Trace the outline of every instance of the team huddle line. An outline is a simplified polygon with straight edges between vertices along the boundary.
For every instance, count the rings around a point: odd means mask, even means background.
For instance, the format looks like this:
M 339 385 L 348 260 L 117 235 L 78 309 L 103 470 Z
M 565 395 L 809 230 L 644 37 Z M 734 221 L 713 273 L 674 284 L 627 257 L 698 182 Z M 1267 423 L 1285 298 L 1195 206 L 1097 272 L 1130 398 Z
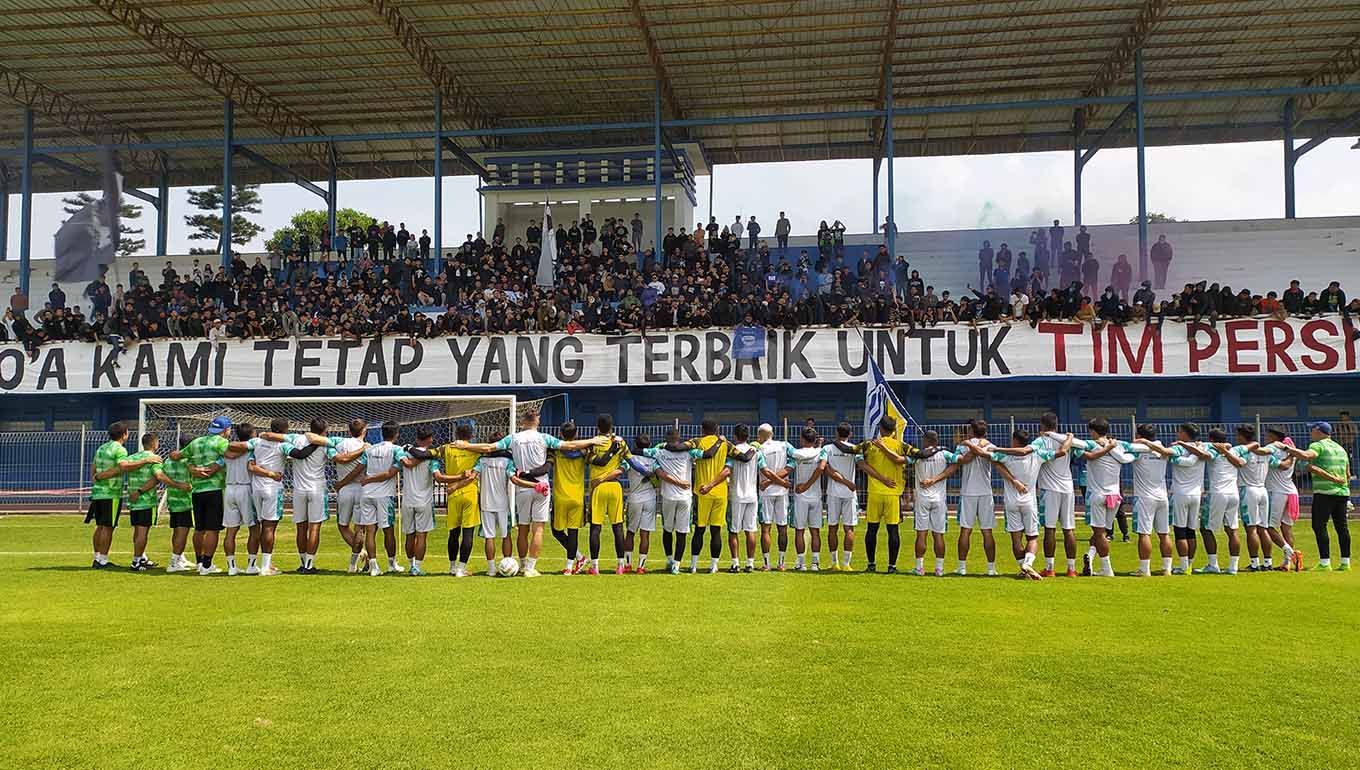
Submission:
M 916 533 L 912 574 L 925 575 L 927 547 L 933 547 L 935 576 L 945 575 L 948 478 L 959 475 L 957 574 L 965 574 L 974 529 L 981 531 L 988 575 L 996 575 L 994 472 L 1003 478 L 1002 519 L 1021 578 L 1054 577 L 1057 533 L 1063 531 L 1067 575 L 1112 576 L 1109 538 L 1122 504 L 1121 465 L 1132 464 L 1134 530 L 1138 537 L 1139 575 L 1149 575 L 1155 537 L 1163 574 L 1238 573 L 1240 557 L 1239 521 L 1245 529 L 1251 570 L 1303 570 L 1304 554 L 1294 546 L 1293 523 L 1301 513 L 1293 468 L 1297 463 L 1313 476 L 1312 524 L 1320 552 L 1314 569 L 1331 570 L 1329 522 L 1336 528 L 1341 570 L 1349 569 L 1350 541 L 1345 520 L 1350 462 L 1326 423 L 1313 423 L 1309 448 L 1301 449 L 1279 428 L 1259 440 L 1253 427 L 1240 425 L 1231 441 L 1224 431 L 1182 424 L 1174 440 L 1160 441 L 1154 425 L 1138 425 L 1132 442 L 1115 440 L 1105 418 L 1090 419 L 1086 437 L 1060 431 L 1056 414 L 1042 415 L 1038 436 L 1016 429 L 1005 447 L 989 441 L 986 421 L 971 420 L 953 450 L 942 446 L 936 431 L 923 431 L 920 448 L 902 440 L 898 420 L 884 416 L 873 435 L 856 442 L 847 422 L 826 439 L 809 426 L 800 433 L 798 447 L 773 438 L 771 425 L 736 426 L 730 440 L 708 419 L 698 439 L 684 441 L 673 428 L 656 445 L 644 434 L 629 442 L 615 434 L 610 416 L 599 416 L 596 437 L 580 438 L 569 420 L 556 437 L 539 431 L 539 412 L 531 407 L 520 412 L 520 430 L 487 443 L 474 443 L 471 423 L 458 424 L 453 441 L 436 447 L 429 427 L 418 427 L 413 444 L 397 445 L 402 426 L 386 421 L 377 444 L 365 441 L 369 424 L 355 418 L 343 438 L 330 437 L 325 419 L 313 419 L 305 433 L 289 432 L 289 420 L 275 417 L 266 431 L 222 417 L 163 457 L 155 432 L 142 434 L 140 452 L 126 452 L 127 427 L 115 422 L 94 457 L 92 494 L 86 521 L 95 523 L 93 568 L 106 570 L 112 536 L 125 507 L 133 527 L 133 572 L 155 568 L 145 553 L 162 486 L 172 529 L 169 572 L 221 573 L 213 561 L 220 543 L 229 574 L 280 574 L 272 560 L 277 526 L 284 516 L 284 466 L 292 463 L 292 517 L 297 530 L 298 573 L 315 574 L 321 526 L 333 514 L 350 553 L 349 572 L 426 574 L 423 565 L 434 521 L 436 487 L 446 487 L 450 574 L 467 576 L 477 533 L 482 535 L 488 575 L 536 577 L 546 529 L 562 545 L 569 559 L 564 574 L 599 574 L 602 535 L 610 528 L 619 574 L 647 572 L 651 536 L 660 524 L 668 572 L 697 571 L 707 535 L 711 572 L 718 572 L 725 539 L 732 572 L 754 572 L 759 534 L 761 570 L 784 570 L 792 526 L 796 571 L 820 571 L 824 528 L 833 571 L 852 571 L 858 524 L 863 516 L 867 571 L 877 571 L 879 530 L 887 529 L 887 573 L 897 573 L 903 510 L 909 500 Z M 1086 462 L 1084 508 L 1092 533 L 1079 573 L 1073 457 Z M 241 528 L 247 529 L 247 565 L 238 566 L 235 545 Z M 402 531 L 409 570 L 398 562 L 396 528 Z M 1201 539 L 1208 563 L 1191 570 Z M 334 464 L 334 509 L 327 485 L 327 465 Z M 378 563 L 377 533 L 381 532 L 387 568 Z M 866 505 L 860 511 L 857 479 L 863 477 Z M 1218 532 L 1227 540 L 1228 557 L 1220 560 Z M 1036 568 L 1042 533 L 1044 568 Z M 579 540 L 588 524 L 588 555 Z M 192 535 L 193 563 L 185 556 Z

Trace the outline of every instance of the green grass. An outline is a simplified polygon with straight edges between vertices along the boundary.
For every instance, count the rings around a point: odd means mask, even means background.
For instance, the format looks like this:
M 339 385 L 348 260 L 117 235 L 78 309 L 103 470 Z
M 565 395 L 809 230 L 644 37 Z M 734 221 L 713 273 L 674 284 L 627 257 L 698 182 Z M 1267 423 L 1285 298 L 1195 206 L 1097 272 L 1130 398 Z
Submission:
M 1360 573 L 1052 580 L 1037 584 L 1003 578 L 926 578 L 857 574 L 651 575 L 496 580 L 329 575 L 264 579 L 90 571 L 87 530 L 72 516 L 0 517 L 0 767 L 296 768 L 839 768 L 1350 768 L 1360 761 Z M 325 530 L 321 567 L 343 569 L 338 536 Z M 276 549 L 281 567 L 295 567 L 290 526 L 284 526 Z M 1132 544 L 1116 544 L 1115 565 L 1122 573 L 1137 565 Z M 113 560 L 126 565 L 130 529 L 117 532 Z M 152 531 L 152 557 L 165 561 L 168 531 Z M 561 566 L 559 547 L 549 543 L 544 566 Z M 1312 555 L 1311 532 L 1300 526 L 1300 543 Z M 431 572 L 447 570 L 445 560 L 431 556 Z M 975 541 L 973 570 L 981 570 L 981 545 Z

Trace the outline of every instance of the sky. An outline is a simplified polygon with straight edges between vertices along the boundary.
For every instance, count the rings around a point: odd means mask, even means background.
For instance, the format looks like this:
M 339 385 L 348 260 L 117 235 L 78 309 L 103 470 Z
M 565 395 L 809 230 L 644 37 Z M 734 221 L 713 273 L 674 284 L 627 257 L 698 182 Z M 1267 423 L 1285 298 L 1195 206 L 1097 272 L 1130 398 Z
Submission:
M 1035 153 L 895 159 L 895 213 L 900 231 L 1035 226 L 1057 219 L 1070 224 L 1073 218 L 1072 157 L 1070 152 Z M 1278 218 L 1283 216 L 1283 162 L 1280 142 L 1249 143 L 1149 148 L 1147 152 L 1148 210 L 1190 220 Z M 821 219 L 841 219 L 852 232 L 872 232 L 872 172 L 869 160 L 721 165 L 714 170 L 712 213 L 723 223 L 740 213 L 772 224 L 781 209 L 787 213 L 795 235 L 814 234 Z M 1297 216 L 1304 217 L 1360 214 L 1360 150 L 1352 150 L 1354 136 L 1327 141 L 1303 157 L 1296 167 Z M 1104 149 L 1086 166 L 1083 176 L 1084 224 L 1124 223 L 1137 214 L 1136 153 L 1131 149 Z M 433 181 L 429 178 L 339 182 L 339 206 L 363 210 L 379 219 L 405 223 L 414 231 L 429 227 L 433 218 Z M 475 177 L 445 177 L 443 222 L 445 246 L 460 244 L 464 234 L 478 230 L 479 199 Z M 243 251 L 262 251 L 264 240 L 301 208 L 323 208 L 322 199 L 290 183 L 261 186 L 262 213 L 254 219 L 265 227 L 263 235 Z M 54 233 L 65 218 L 59 193 L 34 196 L 32 257 L 50 258 Z M 188 240 L 186 188 L 171 188 L 169 250 L 177 255 L 210 243 Z M 19 235 L 19 195 L 10 195 L 9 255 L 17 259 Z M 707 178 L 699 178 L 696 219 L 703 221 L 709 210 Z M 147 205 L 140 221 L 149 247 L 154 247 L 155 211 Z M 880 179 L 880 221 L 886 214 L 886 168 Z

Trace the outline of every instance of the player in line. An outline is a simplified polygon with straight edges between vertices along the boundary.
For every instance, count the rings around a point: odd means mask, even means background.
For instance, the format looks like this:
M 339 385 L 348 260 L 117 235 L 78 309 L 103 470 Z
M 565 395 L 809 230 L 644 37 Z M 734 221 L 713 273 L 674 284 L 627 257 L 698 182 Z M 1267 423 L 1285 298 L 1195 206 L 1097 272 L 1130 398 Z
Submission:
M 993 532 L 995 520 L 995 503 L 992 484 L 992 453 L 995 447 L 987 438 L 988 425 L 984 419 L 974 419 L 967 424 L 968 436 L 954 450 L 962 469 L 958 516 L 960 531 L 957 548 L 958 562 L 955 574 L 962 576 L 967 574 L 967 559 L 970 551 L 972 530 L 977 528 L 982 530 L 987 576 L 998 575 L 995 565 L 996 547 Z
M 325 450 L 318 459 L 322 465 L 322 489 L 310 506 L 306 500 L 308 491 L 316 487 L 315 479 L 303 482 L 303 500 L 300 504 L 295 490 L 295 524 L 301 510 L 303 523 L 298 528 L 298 547 L 303 575 L 312 573 L 306 555 L 310 547 L 308 519 L 315 513 L 319 541 L 319 525 L 325 514 L 324 465 L 331 441 L 325 434 L 325 423 L 320 421 L 321 431 L 302 434 L 289 433 L 289 420 L 277 416 L 271 420 L 270 430 L 246 441 L 249 452 L 248 471 L 251 477 L 251 499 L 258 522 L 258 545 L 260 552 L 258 574 L 272 577 L 281 573 L 272 561 L 277 527 L 282 519 L 284 507 L 283 484 L 285 460 L 299 443 Z M 229 574 L 235 560 L 228 555 Z M 247 574 L 254 574 L 253 558 Z M 228 543 L 232 540 L 229 530 Z
M 356 481 L 359 477 L 359 459 L 370 444 L 363 439 L 368 427 L 366 421 L 355 418 L 348 425 L 348 436 L 342 439 L 336 447 L 335 468 L 336 481 L 335 488 L 337 507 L 337 528 L 343 540 L 351 549 L 348 573 L 355 573 L 368 559 L 363 536 L 357 521 L 361 506 L 361 485 Z
M 1162 562 L 1162 575 L 1173 575 L 1173 544 L 1170 532 L 1171 524 L 1170 504 L 1166 489 L 1166 467 L 1174 451 L 1158 441 L 1156 427 L 1147 423 L 1136 426 L 1134 442 L 1121 442 L 1121 447 L 1135 458 L 1132 467 L 1134 502 L 1134 531 L 1138 538 L 1139 569 L 1136 575 L 1144 577 L 1151 576 L 1152 534 L 1157 534 Z
M 649 555 L 651 533 L 655 531 L 658 514 L 657 502 L 657 486 L 659 481 L 656 475 L 659 461 L 645 453 L 652 447 L 649 435 L 641 434 L 634 438 L 634 447 L 626 461 L 627 465 L 628 491 L 626 500 L 627 518 L 627 530 L 625 538 L 624 573 L 646 574 L 646 562 Z M 638 555 L 634 566 L 633 554 L 635 546 Z
M 488 576 L 497 576 L 497 544 L 499 543 L 501 556 L 509 557 L 513 555 L 513 524 L 510 503 L 515 490 L 512 480 L 517 470 L 509 451 L 504 450 L 482 455 L 472 469 L 479 493 L 480 530 L 484 541 L 484 550 L 488 565 Z M 466 576 L 466 560 L 461 575 L 455 570 L 455 575 Z M 497 442 L 503 437 L 498 435 Z
M 686 551 L 686 536 L 691 530 L 691 498 L 692 462 L 703 454 L 700 450 L 690 447 L 680 440 L 677 429 L 671 428 L 665 434 L 666 444 L 644 450 L 644 456 L 657 460 L 657 467 L 654 473 L 661 481 L 661 516 L 663 532 L 663 545 L 667 558 L 667 570 L 672 574 L 680 574 L 681 557 Z
M 162 468 L 167 478 L 175 484 L 166 483 L 166 507 L 169 513 L 171 533 L 171 556 L 166 572 L 184 572 L 193 570 L 200 557 L 197 553 L 192 563 L 185 558 L 184 554 L 193 526 L 192 501 L 192 478 L 189 467 L 183 456 L 183 450 L 191 440 L 191 436 L 183 435 L 180 439 L 179 448 L 164 457 Z
M 730 482 L 729 547 L 731 562 L 728 573 L 736 573 L 739 569 L 738 549 L 740 536 L 745 540 L 746 552 L 745 572 L 749 573 L 754 570 L 756 539 L 759 521 L 759 483 L 763 481 L 774 484 L 780 483 L 782 479 L 769 471 L 764 456 L 757 445 L 750 443 L 750 427 L 744 423 L 734 427 L 734 437 L 738 442 L 729 448 L 726 469 Z
M 1237 531 L 1239 518 L 1238 509 L 1240 498 L 1238 489 L 1237 467 L 1245 463 L 1227 442 L 1227 434 L 1218 428 L 1208 431 L 1209 443 L 1202 449 L 1202 457 L 1208 462 L 1209 494 L 1207 512 L 1201 513 L 1201 532 L 1209 564 L 1195 572 L 1202 574 L 1237 574 L 1240 555 L 1240 542 Z M 1230 559 L 1225 571 L 1220 565 L 1217 542 L 1214 531 L 1220 528 L 1224 530 L 1227 536 Z
M 1254 426 L 1240 425 L 1236 430 L 1236 438 L 1240 443 L 1232 448 L 1234 452 L 1241 452 L 1242 465 L 1238 466 L 1239 506 L 1242 524 L 1246 529 L 1249 562 L 1248 571 L 1255 572 L 1274 569 L 1273 560 L 1273 544 L 1268 533 L 1269 495 L 1266 489 L 1266 480 L 1269 470 L 1271 450 L 1260 446 Z
M 856 445 L 850 444 L 851 428 L 849 422 L 840 422 L 836 428 L 836 441 L 825 445 L 827 452 L 827 482 L 825 488 L 829 550 L 832 555 L 832 571 L 852 571 L 851 563 L 855 541 L 855 529 L 859 516 L 857 496 L 856 473 L 865 458 Z M 840 536 L 843 529 L 843 544 Z
M 126 481 L 129 503 L 129 515 L 133 525 L 133 558 L 130 570 L 140 572 L 147 571 L 157 565 L 146 557 L 146 547 L 150 528 L 156 524 L 157 495 L 155 491 L 161 483 L 180 492 L 188 492 L 192 487 L 186 482 L 177 481 L 165 474 L 163 462 L 142 463 L 143 460 L 151 459 L 158 460 L 159 437 L 155 433 L 149 432 L 141 436 L 142 451 L 127 457 L 129 463 L 139 463 L 138 467 L 126 473 Z
M 934 576 L 944 577 L 946 544 L 944 536 L 947 530 L 947 515 L 946 480 L 959 469 L 963 457 L 939 445 L 940 438 L 937 431 L 927 430 L 922 435 L 923 446 L 918 457 L 906 458 L 913 467 L 915 474 L 913 501 L 913 516 L 916 535 L 914 546 L 915 565 L 910 574 L 917 576 L 924 576 L 924 561 L 928 534 L 932 541 L 934 557 Z
M 297 571 L 301 574 L 315 574 L 319 572 L 315 562 L 319 547 L 321 526 L 329 516 L 329 503 L 326 484 L 326 467 L 329 460 L 337 464 L 354 462 L 364 453 L 362 443 L 356 446 L 348 439 L 330 438 L 328 425 L 323 418 L 317 417 L 310 421 L 308 433 L 290 436 L 291 442 L 287 452 L 293 468 L 293 514 L 300 565 Z M 341 527 L 342 537 L 347 533 L 347 528 Z M 352 540 L 346 536 L 346 544 L 352 546 Z
M 384 540 L 388 556 L 388 572 L 400 572 L 405 570 L 397 561 L 395 555 L 396 477 L 398 470 L 400 448 L 393 443 L 400 433 L 400 425 L 389 420 L 381 425 L 382 441 L 366 448 L 352 471 L 341 483 L 357 482 L 361 488 L 358 512 L 356 516 L 368 557 L 368 571 L 371 576 L 382 576 L 383 572 L 376 557 L 376 534 L 380 528 L 384 533 Z
M 710 573 L 718 573 L 723 540 L 722 534 L 727 522 L 728 490 L 726 462 L 730 445 L 719 435 L 717 422 L 711 419 L 704 419 L 701 424 L 702 435 L 698 440 L 687 443 L 701 453 L 694 458 L 693 487 L 695 495 L 695 529 L 690 554 L 690 573 L 696 573 L 705 534 L 710 538 Z
M 1294 446 L 1292 439 L 1280 427 L 1266 430 L 1267 448 L 1270 452 L 1269 467 L 1266 478 L 1266 487 L 1268 494 L 1268 513 L 1266 534 L 1276 546 L 1283 550 L 1283 557 L 1278 569 L 1282 571 L 1292 570 L 1297 572 L 1302 570 L 1303 553 L 1294 548 L 1293 524 L 1300 512 L 1298 489 L 1293 480 L 1295 458 L 1287 453 L 1282 446 Z
M 862 471 L 867 477 L 865 518 L 867 522 L 865 548 L 867 560 L 866 571 L 873 572 L 877 570 L 876 559 L 879 527 L 886 524 L 888 532 L 888 574 L 896 573 L 900 542 L 901 498 L 904 489 L 903 468 L 913 458 L 922 456 L 920 451 L 896 438 L 896 419 L 885 415 L 876 427 L 879 434 L 853 446 L 845 441 L 849 434 L 849 425 L 843 422 L 837 427 L 838 438 L 828 450 L 828 464 L 834 466 L 842 477 L 853 478 L 854 470 Z M 854 486 L 839 482 L 828 486 L 829 505 L 831 491 L 849 490 L 853 502 Z M 844 567 L 849 568 L 849 554 L 853 546 L 853 527 L 847 531 L 847 558 Z M 845 458 L 854 456 L 854 469 L 844 468 Z M 835 549 L 834 534 L 831 545 Z
M 772 529 L 777 530 L 778 558 L 774 569 L 784 571 L 788 540 L 789 491 L 792 487 L 789 477 L 791 470 L 789 458 L 792 447 L 785 442 L 773 439 L 773 428 L 768 422 L 758 426 L 756 446 L 770 475 L 758 480 L 758 513 L 760 520 L 763 571 L 771 570 L 770 550 L 772 543 Z
M 1067 454 L 1071 450 L 1072 440 L 1070 434 L 1056 452 L 1044 446 L 1033 446 L 1029 433 L 1021 428 L 1012 432 L 1011 450 L 995 447 L 990 459 L 1006 481 L 1003 491 L 1003 512 L 1006 530 L 1011 539 L 1013 555 L 1017 562 L 1021 576 L 1033 580 L 1041 580 L 1043 576 L 1033 566 L 1038 552 L 1040 517 L 1036 498 L 1038 479 L 1043 465 Z
M 822 445 L 815 429 L 806 426 L 800 434 L 801 447 L 788 449 L 788 459 L 793 468 L 794 495 L 793 508 L 793 523 L 795 530 L 795 548 L 797 553 L 795 571 L 820 571 L 821 532 L 823 516 L 823 502 L 820 480 L 826 472 L 827 450 Z M 811 530 L 811 562 L 807 559 L 808 534 Z
M 466 576 L 476 532 L 481 526 L 481 494 L 479 477 L 475 468 L 484 455 L 457 447 L 450 443 L 439 447 L 433 454 L 440 460 L 441 470 L 434 474 L 435 481 L 446 485 L 447 554 L 450 565 L 450 574 L 460 577 Z M 455 440 L 470 441 L 473 437 L 473 425 L 461 422 L 455 429 Z M 508 452 L 501 452 L 501 457 L 509 457 Z M 489 557 L 494 565 L 494 557 Z
M 1350 491 L 1349 486 L 1350 472 L 1349 457 L 1344 448 L 1331 438 L 1332 426 L 1326 422 L 1315 422 L 1310 427 L 1310 444 L 1308 449 L 1302 449 L 1283 442 L 1272 446 L 1297 460 L 1306 462 L 1309 473 L 1314 477 L 1311 522 L 1318 545 L 1318 561 L 1312 570 L 1325 572 L 1332 570 L 1331 559 L 1329 523 L 1336 529 L 1340 560 L 1336 570 L 1347 572 L 1350 568 L 1350 536 L 1346 517 Z
M 1171 571 L 1173 575 L 1191 575 L 1192 565 L 1197 550 L 1196 527 L 1201 515 L 1204 483 L 1204 460 L 1209 457 L 1198 441 L 1200 433 L 1199 426 L 1192 423 L 1184 423 L 1178 427 L 1177 439 L 1171 446 L 1171 453 L 1168 457 L 1171 467 L 1171 480 L 1170 511 L 1179 562 Z
M 1072 442 L 1072 453 L 1086 461 L 1087 493 L 1085 502 L 1087 520 L 1092 529 L 1091 545 L 1086 557 L 1085 574 L 1107 577 L 1115 576 L 1110 561 L 1110 533 L 1115 525 L 1116 515 L 1122 503 L 1122 489 L 1120 480 L 1121 466 L 1134 462 L 1134 456 L 1124 450 L 1120 443 L 1109 436 L 1110 426 L 1106 418 L 1096 417 L 1087 422 L 1090 439 Z M 1095 568 L 1095 557 L 1099 557 L 1099 570 Z
M 427 427 L 423 426 L 417 429 L 415 445 L 400 447 L 394 456 L 399 465 L 401 481 L 401 521 L 405 542 L 405 552 L 410 564 L 409 575 L 415 577 L 426 576 L 423 566 L 428 544 L 428 534 L 434 529 L 434 485 L 436 481 L 443 483 L 449 478 L 442 473 L 441 463 L 432 450 L 433 432 Z
M 623 489 L 619 480 L 623 475 L 623 466 L 630 454 L 626 441 L 615 435 L 612 415 L 600 414 L 597 418 L 597 433 L 610 439 L 608 444 L 591 448 L 588 453 L 589 471 L 588 493 L 591 509 L 589 574 L 598 575 L 602 532 L 606 523 L 611 527 L 616 555 L 615 574 L 625 574 L 626 557 Z

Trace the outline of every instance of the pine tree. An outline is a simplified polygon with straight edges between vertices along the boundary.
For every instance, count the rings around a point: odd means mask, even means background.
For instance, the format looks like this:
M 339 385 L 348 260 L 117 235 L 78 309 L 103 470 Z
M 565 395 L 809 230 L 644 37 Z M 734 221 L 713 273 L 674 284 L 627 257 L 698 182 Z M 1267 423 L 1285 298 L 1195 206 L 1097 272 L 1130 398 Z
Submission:
M 130 256 L 143 250 L 146 245 L 145 239 L 135 237 L 144 234 L 143 228 L 133 228 L 127 222 L 141 218 L 143 208 L 139 205 L 123 202 L 120 207 L 120 235 L 117 256 Z M 98 200 L 86 192 L 81 192 L 71 197 L 63 198 L 63 210 L 69 215 L 73 215 Z
M 185 221 L 194 231 L 187 237 L 191 240 L 206 240 L 216 242 L 218 249 L 191 249 L 191 254 L 220 253 L 222 230 L 221 212 L 223 200 L 223 186 L 218 185 L 202 190 L 188 190 L 189 204 L 202 212 L 216 212 L 186 216 Z M 245 214 L 259 214 L 261 201 L 257 185 L 233 186 L 232 203 L 232 243 L 237 246 L 245 246 L 263 231 L 263 227 L 247 218 Z

